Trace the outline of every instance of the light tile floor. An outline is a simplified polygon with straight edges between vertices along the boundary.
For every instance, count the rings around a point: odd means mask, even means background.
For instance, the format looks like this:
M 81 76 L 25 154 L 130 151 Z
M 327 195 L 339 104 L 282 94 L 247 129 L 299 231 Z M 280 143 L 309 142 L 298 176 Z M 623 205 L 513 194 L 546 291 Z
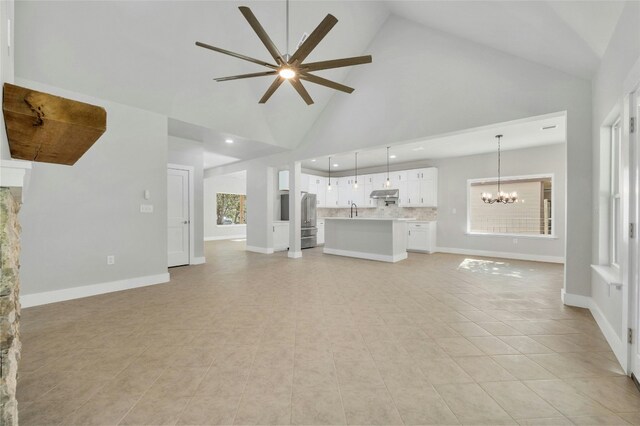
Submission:
M 302 424 L 640 424 L 640 393 L 623 373 L 589 312 L 564 306 L 559 301 L 563 270 L 561 265 L 437 254 L 411 254 L 405 262 L 390 264 L 323 255 L 320 249 L 305 250 L 303 259 L 289 260 L 284 252 L 269 256 L 244 252 L 244 241 L 206 243 L 207 265 L 171 269 L 171 283 L 23 310 L 22 323 L 23 354 L 18 390 L 21 425 Z

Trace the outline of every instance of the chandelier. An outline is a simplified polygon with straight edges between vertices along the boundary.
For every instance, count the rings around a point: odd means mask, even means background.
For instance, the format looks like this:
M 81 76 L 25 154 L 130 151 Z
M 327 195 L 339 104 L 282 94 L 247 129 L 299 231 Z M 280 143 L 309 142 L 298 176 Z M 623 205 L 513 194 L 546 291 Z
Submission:
M 498 171 L 497 190 L 497 194 L 495 198 L 491 193 L 483 192 L 481 195 L 483 202 L 489 204 L 493 204 L 497 202 L 504 204 L 508 204 L 516 202 L 518 198 L 517 192 L 508 193 L 501 191 L 501 178 L 500 174 L 501 170 L 501 159 L 500 142 L 503 135 L 498 135 L 494 136 L 498 139 Z

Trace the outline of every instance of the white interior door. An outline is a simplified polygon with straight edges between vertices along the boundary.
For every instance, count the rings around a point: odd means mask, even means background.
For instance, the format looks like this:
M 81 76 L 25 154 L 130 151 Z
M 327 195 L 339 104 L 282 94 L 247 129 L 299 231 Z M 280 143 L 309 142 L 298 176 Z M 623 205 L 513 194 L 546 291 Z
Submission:
M 640 220 L 640 140 L 638 127 L 640 116 L 640 94 L 637 90 L 630 98 L 628 119 L 634 118 L 635 129 L 629 133 L 630 158 L 629 170 L 630 186 L 630 213 L 629 218 L 634 227 L 634 238 L 629 240 L 629 290 L 628 294 L 630 319 L 629 326 L 632 330 L 632 341 L 629 352 L 630 357 L 629 362 L 630 372 L 640 381 L 640 346 L 639 342 L 640 320 L 640 243 L 638 235 L 638 226 Z
M 168 221 L 168 267 L 190 264 L 190 231 L 189 208 L 189 171 L 169 168 L 167 184 L 168 190 L 168 207 L 167 211 Z

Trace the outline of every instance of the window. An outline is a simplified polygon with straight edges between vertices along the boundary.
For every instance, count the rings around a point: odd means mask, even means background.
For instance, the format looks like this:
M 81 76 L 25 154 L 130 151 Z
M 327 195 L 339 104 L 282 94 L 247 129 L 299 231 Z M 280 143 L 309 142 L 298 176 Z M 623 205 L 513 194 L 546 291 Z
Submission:
M 609 233 L 610 237 L 609 246 L 609 258 L 611 266 L 618 266 L 619 261 L 620 239 L 620 223 L 621 219 L 620 202 L 620 161 L 621 139 L 621 123 L 619 118 L 611 128 L 611 139 L 610 156 L 611 160 L 609 182 L 610 186 L 609 195 Z
M 475 180 L 469 181 L 469 196 L 468 205 L 469 211 L 468 232 L 482 234 L 549 236 L 553 236 L 552 207 L 552 176 L 543 176 L 541 177 L 508 177 L 501 179 L 501 190 L 508 193 L 517 192 L 518 200 L 511 204 L 485 204 L 481 198 L 483 192 L 497 194 L 497 180 Z
M 216 202 L 217 200 L 217 210 L 216 208 L 217 217 L 216 221 L 217 225 L 229 225 L 246 224 L 246 195 L 238 194 L 217 193 Z

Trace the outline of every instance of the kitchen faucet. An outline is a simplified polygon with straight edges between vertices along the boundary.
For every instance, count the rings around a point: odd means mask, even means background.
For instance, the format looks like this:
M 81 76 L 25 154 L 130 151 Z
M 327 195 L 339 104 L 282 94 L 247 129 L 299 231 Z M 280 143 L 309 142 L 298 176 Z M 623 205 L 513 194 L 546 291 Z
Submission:
M 354 205 L 356 209 L 356 217 L 358 216 L 357 207 L 358 206 L 354 203 L 351 204 L 350 218 L 353 218 L 353 209 Z

